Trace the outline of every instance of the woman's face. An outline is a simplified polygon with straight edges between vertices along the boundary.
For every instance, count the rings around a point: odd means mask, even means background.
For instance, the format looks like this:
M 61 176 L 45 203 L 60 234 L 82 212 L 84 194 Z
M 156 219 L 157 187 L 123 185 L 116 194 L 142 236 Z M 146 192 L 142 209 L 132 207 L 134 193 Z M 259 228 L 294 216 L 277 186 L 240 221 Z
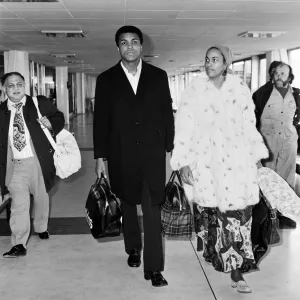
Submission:
M 207 53 L 205 59 L 205 68 L 207 76 L 211 79 L 216 78 L 221 76 L 223 72 L 226 68 L 226 66 L 223 55 L 222 54 L 219 49 L 211 48 Z

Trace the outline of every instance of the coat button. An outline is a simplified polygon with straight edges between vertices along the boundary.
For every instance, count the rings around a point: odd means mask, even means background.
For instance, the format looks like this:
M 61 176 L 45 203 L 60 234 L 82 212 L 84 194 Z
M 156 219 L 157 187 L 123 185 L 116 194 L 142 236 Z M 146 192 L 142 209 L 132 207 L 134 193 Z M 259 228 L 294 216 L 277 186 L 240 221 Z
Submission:
M 54 151 L 51 149 L 49 149 L 49 152 L 52 153 Z
M 139 141 L 136 141 L 136 145 L 139 145 Z
M 140 125 L 139 121 L 136 121 L 135 125 L 136 123 L 136 125 Z
M 2 128 L 2 131 L 4 131 L 4 128 Z

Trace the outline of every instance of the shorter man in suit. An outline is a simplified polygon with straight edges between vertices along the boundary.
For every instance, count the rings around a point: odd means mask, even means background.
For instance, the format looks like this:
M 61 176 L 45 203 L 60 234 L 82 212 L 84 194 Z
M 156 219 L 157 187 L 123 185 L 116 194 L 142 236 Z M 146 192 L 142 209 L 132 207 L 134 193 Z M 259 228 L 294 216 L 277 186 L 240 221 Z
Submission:
M 64 117 L 50 101 L 38 101 L 40 113 L 44 116 L 39 120 L 37 110 L 31 97 L 25 94 L 25 81 L 23 76 L 17 72 L 12 72 L 4 75 L 2 79 L 2 88 L 8 98 L 0 106 L 0 177 L 1 191 L 5 191 L 7 186 L 12 198 L 10 222 L 12 249 L 8 252 L 4 253 L 3 256 L 13 258 L 26 255 L 27 251 L 26 246 L 30 232 L 30 193 L 34 198 L 34 229 L 38 234 L 41 239 L 49 239 L 48 229 L 49 201 L 48 193 L 54 183 L 54 178 L 56 173 L 53 158 L 53 149 L 49 143 L 41 127 L 41 123 L 50 130 L 54 137 L 64 128 Z
M 137 204 L 141 204 L 143 213 L 144 245 L 143 257 L 144 265 L 144 278 L 151 281 L 153 286 L 158 287 L 167 286 L 167 282 L 161 273 L 164 268 L 164 258 L 161 228 L 160 206 L 164 201 L 164 194 L 166 171 L 166 152 L 170 152 L 173 148 L 174 130 L 174 121 L 172 109 L 172 101 L 166 72 L 141 60 L 143 37 L 142 32 L 134 26 L 123 26 L 116 32 L 115 39 L 121 59 L 118 64 L 98 76 L 96 87 L 93 133 L 94 137 L 94 156 L 96 160 L 96 172 L 98 177 L 107 170 L 103 161 L 107 160 L 109 176 L 112 190 L 122 200 L 123 226 L 123 232 L 126 252 L 129 256 L 127 262 L 130 267 L 139 267 L 141 263 L 142 238 L 137 215 Z

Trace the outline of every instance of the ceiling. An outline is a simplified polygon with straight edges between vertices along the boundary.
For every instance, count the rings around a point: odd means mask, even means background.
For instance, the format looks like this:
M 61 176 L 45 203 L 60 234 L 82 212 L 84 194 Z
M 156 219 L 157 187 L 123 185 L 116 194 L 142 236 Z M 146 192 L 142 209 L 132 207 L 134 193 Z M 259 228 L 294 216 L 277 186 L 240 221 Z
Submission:
M 69 66 L 71 72 L 84 72 L 97 74 L 110 67 L 118 61 L 119 55 L 114 40 L 114 35 L 117 29 L 124 25 L 134 25 L 140 28 L 144 34 L 144 55 L 157 54 L 159 58 L 145 58 L 151 63 L 166 70 L 170 74 L 181 72 L 202 64 L 206 49 L 215 44 L 221 44 L 228 45 L 233 51 L 236 60 L 265 52 L 271 49 L 290 48 L 300 47 L 300 0 L 267 0 L 261 1 L 229 0 L 60 0 L 56 2 L 25 2 L 19 3 L 8 1 L 0 1 L 0 52 L 11 50 L 17 50 L 29 52 L 31 59 L 49 66 Z M 40 30 L 81 30 L 86 34 L 86 38 L 72 39 L 51 39 L 42 34 Z M 274 38 L 258 39 L 242 38 L 237 35 L 248 30 L 273 31 L 283 31 L 287 34 Z M 82 66 L 75 67 L 49 54 L 76 54 L 75 60 L 84 61 Z

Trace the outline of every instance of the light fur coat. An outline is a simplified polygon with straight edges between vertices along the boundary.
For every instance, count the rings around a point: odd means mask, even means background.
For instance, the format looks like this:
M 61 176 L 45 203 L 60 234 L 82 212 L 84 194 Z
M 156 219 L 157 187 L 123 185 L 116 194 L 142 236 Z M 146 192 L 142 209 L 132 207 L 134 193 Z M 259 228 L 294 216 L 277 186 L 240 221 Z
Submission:
M 257 169 L 256 164 L 260 159 L 268 157 L 268 151 L 260 134 L 257 130 L 255 124 L 254 104 L 248 87 L 237 76 L 229 74 L 219 91 L 206 77 L 196 77 L 183 93 L 180 106 L 176 114 L 175 127 L 175 147 L 172 154 L 171 163 L 172 170 L 177 170 L 184 166 L 190 166 L 193 173 L 194 181 L 191 194 L 192 200 L 204 207 L 217 207 L 222 211 L 243 209 L 259 202 L 259 189 L 257 181 Z

